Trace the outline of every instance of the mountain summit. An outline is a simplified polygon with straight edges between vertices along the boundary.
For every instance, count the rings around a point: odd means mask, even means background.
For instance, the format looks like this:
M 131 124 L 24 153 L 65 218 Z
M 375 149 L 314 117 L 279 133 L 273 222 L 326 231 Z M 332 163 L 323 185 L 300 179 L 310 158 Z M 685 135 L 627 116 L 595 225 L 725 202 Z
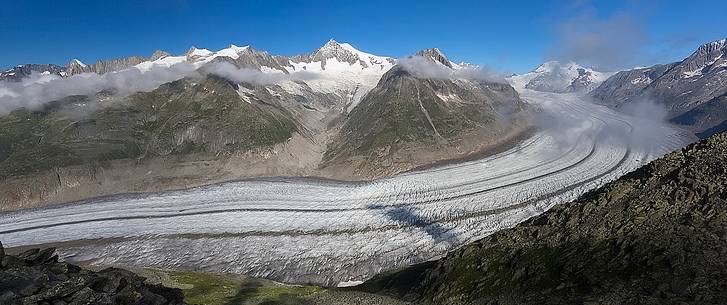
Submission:
M 544 63 L 534 70 L 526 74 L 509 77 L 513 86 L 540 91 L 560 93 L 575 92 L 587 92 L 595 88 L 612 74 L 597 71 L 593 69 L 584 67 L 574 62 L 569 62 L 564 64 L 558 61 L 549 61 Z
M 452 62 L 437 48 L 431 48 L 429 49 L 425 49 L 420 51 L 415 54 L 415 56 L 419 56 L 427 58 L 444 65 L 450 68 L 455 68 L 458 66 Z

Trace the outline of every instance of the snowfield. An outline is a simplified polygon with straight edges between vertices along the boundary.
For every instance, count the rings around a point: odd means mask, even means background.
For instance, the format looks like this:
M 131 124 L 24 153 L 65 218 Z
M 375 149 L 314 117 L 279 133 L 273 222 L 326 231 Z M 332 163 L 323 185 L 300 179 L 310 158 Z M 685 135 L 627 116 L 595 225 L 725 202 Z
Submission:
M 72 261 L 86 261 L 102 265 L 124 265 L 239 273 L 293 283 L 314 283 L 333 286 L 357 283 L 385 270 L 441 257 L 451 250 L 541 213 L 556 204 L 569 201 L 693 140 L 685 131 L 645 118 L 633 118 L 581 100 L 577 95 L 546 93 L 520 89 L 521 97 L 543 110 L 539 115 L 540 131 L 510 150 L 482 159 L 412 172 L 374 181 L 351 183 L 299 178 L 271 178 L 232 182 L 184 190 L 150 194 L 117 196 L 35 210 L 0 214 L 0 240 L 9 247 L 55 243 L 64 259 Z

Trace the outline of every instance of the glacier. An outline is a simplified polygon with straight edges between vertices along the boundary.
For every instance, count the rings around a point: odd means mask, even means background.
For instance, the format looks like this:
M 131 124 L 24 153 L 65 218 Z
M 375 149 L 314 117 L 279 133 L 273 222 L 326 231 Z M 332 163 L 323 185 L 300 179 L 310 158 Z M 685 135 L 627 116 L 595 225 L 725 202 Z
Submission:
M 329 286 L 361 282 L 382 271 L 442 257 L 449 251 L 540 214 L 556 204 L 567 202 L 693 140 L 689 133 L 665 123 L 649 122 L 649 133 L 639 131 L 645 119 L 629 116 L 583 100 L 576 94 L 547 93 L 518 88 L 522 98 L 540 110 L 545 121 L 533 135 L 509 150 L 481 159 L 424 169 L 366 182 L 348 182 L 289 177 L 260 178 L 159 193 L 119 195 L 39 209 L 0 214 L 0 239 L 7 247 L 54 245 L 64 260 L 94 264 L 237 273 L 292 283 L 312 283 Z

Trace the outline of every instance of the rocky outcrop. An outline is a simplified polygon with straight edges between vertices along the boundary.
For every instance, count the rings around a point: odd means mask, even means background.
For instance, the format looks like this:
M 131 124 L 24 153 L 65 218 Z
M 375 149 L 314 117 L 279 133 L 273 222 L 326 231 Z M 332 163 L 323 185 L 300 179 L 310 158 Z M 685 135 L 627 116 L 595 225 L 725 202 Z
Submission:
M 448 254 L 445 258 L 376 277 L 356 289 L 389 294 L 427 304 L 721 304 L 727 299 L 727 286 L 724 280 L 727 276 L 727 133 L 722 133 L 667 155 L 603 187 L 586 194 L 574 202 L 560 205 L 513 228 L 502 231 Z
M 95 272 L 83 269 L 75 265 L 59 261 L 54 248 L 41 249 L 32 249 L 16 255 L 5 254 L 0 242 L 0 303 L 9 305 L 32 304 L 51 304 L 55 305 L 68 304 L 147 304 L 164 305 L 185 304 L 181 290 L 164 287 L 160 285 L 151 285 L 144 283 L 145 279 L 125 270 L 110 268 Z

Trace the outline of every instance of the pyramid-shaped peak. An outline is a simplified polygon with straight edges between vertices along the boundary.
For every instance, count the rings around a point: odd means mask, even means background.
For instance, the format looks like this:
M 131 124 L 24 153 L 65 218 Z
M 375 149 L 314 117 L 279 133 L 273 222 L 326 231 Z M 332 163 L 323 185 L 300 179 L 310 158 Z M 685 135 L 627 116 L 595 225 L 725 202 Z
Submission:
M 358 52 L 347 44 L 339 44 L 336 40 L 330 39 L 327 43 L 317 50 L 312 56 L 312 61 L 323 61 L 327 59 L 335 58 L 341 62 L 347 62 L 350 64 L 360 61 L 358 54 Z
M 337 41 L 332 38 L 328 40 L 323 46 L 323 47 L 330 46 L 338 46 L 340 45 Z
M 67 67 L 78 66 L 82 67 L 86 67 L 87 65 L 79 60 L 74 58 L 67 64 Z
M 430 49 L 425 49 L 420 51 L 415 54 L 416 56 L 420 56 L 431 59 L 444 65 L 448 67 L 453 68 L 452 62 L 437 48 L 428 48 Z

